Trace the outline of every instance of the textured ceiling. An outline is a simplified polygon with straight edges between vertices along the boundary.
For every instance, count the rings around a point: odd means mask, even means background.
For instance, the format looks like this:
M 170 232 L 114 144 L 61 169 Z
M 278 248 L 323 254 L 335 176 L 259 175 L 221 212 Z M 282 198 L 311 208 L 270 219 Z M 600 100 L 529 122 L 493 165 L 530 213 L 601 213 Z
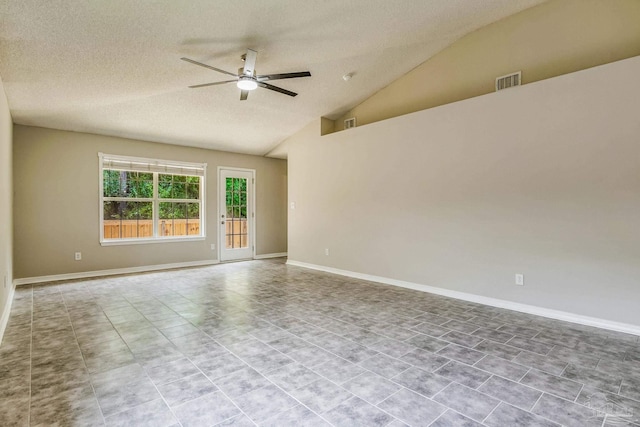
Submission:
M 97 1 L 45 0 L 0 0 L 0 70 L 14 123 L 262 155 L 319 116 L 337 117 L 469 32 L 537 4 L 545 0 L 323 0 L 297 1 L 271 0 L 192 0 L 187 2 L 171 0 L 107 0 Z M 300 93 L 294 98 L 264 89 L 251 92 L 248 101 L 239 101 L 239 90 L 232 84 L 193 89 L 186 86 L 228 79 L 225 75 L 179 60 L 184 56 L 234 73 L 242 64 L 240 56 L 248 47 L 258 51 L 256 69 L 259 75 L 309 70 L 313 77 L 274 81 L 275 85 Z M 354 77 L 346 83 L 341 76 L 353 72 Z

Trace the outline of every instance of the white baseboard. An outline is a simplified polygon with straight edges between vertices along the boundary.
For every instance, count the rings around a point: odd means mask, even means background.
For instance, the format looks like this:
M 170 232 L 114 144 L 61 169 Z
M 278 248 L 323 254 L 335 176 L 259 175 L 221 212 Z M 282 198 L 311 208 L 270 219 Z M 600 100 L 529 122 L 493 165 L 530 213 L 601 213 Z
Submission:
M 521 312 L 569 322 L 589 326 L 636 335 L 640 335 L 640 326 L 587 316 L 536 306 L 462 292 L 404 281 L 378 276 L 360 273 L 292 260 L 287 260 L 288 265 L 296 266 L 340 275 L 370 281 L 416 290 L 472 302 Z
M 65 280 L 80 279 L 123 274 L 137 273 L 188 267 L 204 266 L 218 264 L 220 260 L 205 260 L 198 261 L 164 264 L 134 267 L 112 269 L 72 273 L 53 275 L 14 279 L 14 286 Z
M 0 345 L 1 345 L 5 330 L 8 323 L 12 304 L 13 299 L 15 290 L 15 284 L 10 287 L 10 288 L 5 305 L 3 308 L 2 315 L 0 318 Z
M 289 253 L 285 252 L 281 252 L 283 253 L 275 253 L 256 255 L 255 254 L 254 259 L 258 260 L 261 259 L 278 258 L 281 257 L 287 257 Z

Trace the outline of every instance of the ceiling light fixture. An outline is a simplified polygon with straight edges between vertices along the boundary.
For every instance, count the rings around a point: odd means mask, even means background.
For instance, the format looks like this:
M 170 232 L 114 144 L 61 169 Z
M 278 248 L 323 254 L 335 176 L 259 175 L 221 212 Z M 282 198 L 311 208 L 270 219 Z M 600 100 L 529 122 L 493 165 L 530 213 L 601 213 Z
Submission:
M 237 87 L 241 89 L 242 90 L 246 90 L 248 91 L 255 90 L 258 86 L 257 82 L 252 79 L 253 78 L 247 77 L 240 77 L 237 83 Z

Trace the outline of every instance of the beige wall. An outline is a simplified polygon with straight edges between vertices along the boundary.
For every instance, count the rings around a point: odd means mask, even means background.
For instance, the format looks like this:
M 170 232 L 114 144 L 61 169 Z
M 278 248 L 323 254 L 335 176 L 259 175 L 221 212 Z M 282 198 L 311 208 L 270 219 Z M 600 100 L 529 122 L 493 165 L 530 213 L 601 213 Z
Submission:
M 1 78 L 0 80 L 0 342 L 2 341 L 2 337 L 8 316 L 9 307 L 11 302 L 9 298 L 11 292 L 13 275 L 12 268 L 12 192 L 11 188 L 12 182 L 12 158 L 11 154 L 12 144 L 12 121 Z
M 21 278 L 99 270 L 218 259 L 217 251 L 209 249 L 213 242 L 218 246 L 217 227 L 217 166 L 225 166 L 256 169 L 256 255 L 287 252 L 286 208 L 287 176 L 286 161 L 260 157 L 96 135 L 22 126 L 14 126 L 14 265 L 16 278 Z M 99 241 L 98 152 L 183 161 L 207 163 L 206 212 L 207 237 L 205 241 L 160 243 L 101 247 Z M 76 251 L 82 252 L 82 261 L 75 261 L 73 256 Z
M 640 121 L 637 116 L 640 109 L 640 56 L 603 66 L 387 120 L 347 131 L 319 137 L 319 119 L 288 140 L 289 199 L 297 208 L 289 211 L 289 260 L 297 261 L 411 282 L 636 325 L 640 325 L 640 215 Z M 514 286 L 515 273 L 525 274 L 525 286 Z
M 429 60 L 369 98 L 336 121 L 334 130 L 343 130 L 345 118 L 356 117 L 358 126 L 444 104 L 493 92 L 496 77 L 520 70 L 525 84 L 635 56 L 640 54 L 640 0 L 552 0 L 485 27 L 464 37 Z

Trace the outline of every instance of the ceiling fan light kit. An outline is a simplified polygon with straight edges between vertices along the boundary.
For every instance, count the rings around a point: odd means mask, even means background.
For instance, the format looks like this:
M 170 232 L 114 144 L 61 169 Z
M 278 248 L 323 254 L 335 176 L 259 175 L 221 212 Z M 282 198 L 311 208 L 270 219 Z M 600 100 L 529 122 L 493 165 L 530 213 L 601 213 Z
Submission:
M 247 90 L 249 91 L 254 90 L 258 87 L 258 83 L 249 77 L 245 77 L 243 76 L 238 79 L 237 83 L 237 87 L 242 90 Z
M 266 81 L 304 77 L 310 77 L 311 73 L 309 71 L 263 75 L 255 75 L 255 64 L 258 52 L 248 49 L 246 54 L 242 54 L 241 58 L 244 62 L 244 67 L 240 68 L 237 75 L 233 73 L 184 57 L 181 59 L 187 62 L 207 68 L 220 73 L 236 77 L 236 79 L 188 86 L 191 88 L 197 88 L 235 82 L 237 87 L 241 90 L 240 96 L 240 100 L 246 100 L 248 96 L 248 91 L 252 91 L 259 87 L 267 89 L 293 97 L 297 96 L 297 93 L 266 83 Z

